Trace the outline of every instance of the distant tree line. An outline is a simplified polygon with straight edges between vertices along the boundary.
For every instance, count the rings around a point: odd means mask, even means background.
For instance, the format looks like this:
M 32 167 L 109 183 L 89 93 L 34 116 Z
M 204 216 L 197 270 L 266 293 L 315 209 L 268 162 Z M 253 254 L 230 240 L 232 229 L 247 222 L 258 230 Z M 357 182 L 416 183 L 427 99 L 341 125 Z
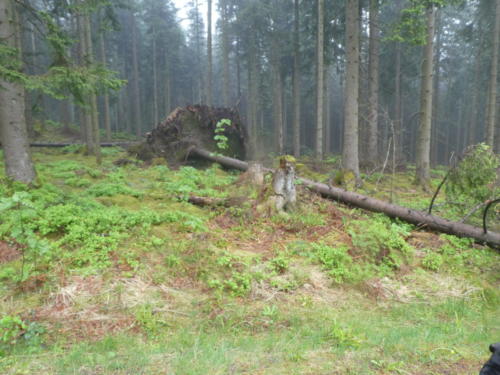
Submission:
M 483 141 L 500 152 L 500 131 L 497 101 L 498 54 L 500 27 L 500 0 L 313 0 L 192 0 L 188 2 L 188 20 L 181 21 L 172 0 L 4 0 L 0 16 L 12 30 L 1 30 L 0 76 L 2 88 L 12 83 L 22 96 L 27 131 L 33 133 L 37 122 L 56 121 L 67 127 L 78 126 L 88 146 L 88 151 L 99 156 L 99 138 L 110 140 L 113 132 L 125 132 L 139 136 L 153 127 L 177 106 L 198 103 L 239 108 L 247 128 L 251 157 L 269 153 L 309 155 L 319 159 L 342 153 L 342 167 L 359 176 L 360 167 L 374 169 L 389 155 L 401 165 L 410 162 L 416 164 L 416 182 L 428 185 L 430 166 L 448 163 L 452 154 L 459 154 L 469 145 Z M 28 84 L 29 77 L 45 76 L 54 67 L 71 67 L 72 78 L 61 82 L 57 89 Z M 8 90 L 0 90 L 1 142 L 8 143 L 8 116 L 19 118 L 6 103 Z M 20 64 L 13 64 L 15 50 Z M 21 79 L 11 72 L 23 72 Z

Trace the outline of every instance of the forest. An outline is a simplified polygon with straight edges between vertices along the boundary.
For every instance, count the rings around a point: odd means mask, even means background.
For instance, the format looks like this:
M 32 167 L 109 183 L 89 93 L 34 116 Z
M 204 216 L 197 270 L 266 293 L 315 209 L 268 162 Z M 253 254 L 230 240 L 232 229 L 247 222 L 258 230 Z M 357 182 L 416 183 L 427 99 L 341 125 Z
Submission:
M 0 0 L 0 323 L 0 372 L 6 374 L 215 374 L 410 374 L 499 375 L 500 362 L 500 115 L 498 73 L 500 38 L 500 0 Z

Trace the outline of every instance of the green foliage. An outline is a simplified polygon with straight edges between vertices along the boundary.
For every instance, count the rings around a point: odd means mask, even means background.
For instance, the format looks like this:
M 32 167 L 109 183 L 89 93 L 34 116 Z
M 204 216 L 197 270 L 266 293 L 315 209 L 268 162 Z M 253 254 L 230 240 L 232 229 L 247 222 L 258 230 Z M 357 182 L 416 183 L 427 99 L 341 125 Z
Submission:
M 41 342 L 41 337 L 45 332 L 45 328 L 36 322 L 30 322 L 24 321 L 18 316 L 4 315 L 0 320 L 0 358 L 9 352 L 15 345 L 22 343 L 31 346 L 39 346 Z
M 212 279 L 208 281 L 208 286 L 211 288 L 221 292 L 225 291 L 236 297 L 242 297 L 248 294 L 251 289 L 252 275 L 248 273 L 244 272 L 237 272 L 233 272 L 229 278 L 223 280 L 217 279 Z
M 123 184 L 115 183 L 106 183 L 99 183 L 94 185 L 86 191 L 90 196 L 97 197 L 108 197 L 118 195 L 120 194 L 125 195 L 129 195 L 133 197 L 138 198 L 142 197 L 142 193 L 127 186 Z
M 284 253 L 280 253 L 278 256 L 270 260 L 269 262 L 271 269 L 272 270 L 280 274 L 283 273 L 288 270 L 290 262 L 290 259 Z
M 427 9 L 432 6 L 441 7 L 450 4 L 459 4 L 463 0 L 410 0 L 406 8 L 401 11 L 401 19 L 393 26 L 391 34 L 388 39 L 393 41 L 404 42 L 416 45 L 426 45 L 427 29 L 425 17 Z
M 461 214 L 465 213 L 473 205 L 479 202 L 483 202 L 500 194 L 500 188 L 495 186 L 495 181 L 498 177 L 496 172 L 500 165 L 500 158 L 492 152 L 489 146 L 485 144 L 479 144 L 469 148 L 460 162 L 450 173 L 446 185 L 446 193 L 447 199 L 455 204 L 455 208 Z
M 217 122 L 215 130 L 214 129 L 215 134 L 214 139 L 216 142 L 217 147 L 221 150 L 225 150 L 229 148 L 228 142 L 228 138 L 223 133 L 225 132 L 225 128 L 231 126 L 231 120 L 229 119 L 222 119 Z
M 352 239 L 353 246 L 361 252 L 366 261 L 377 264 L 380 266 L 385 265 L 389 269 L 399 267 L 403 261 L 405 257 L 411 253 L 412 249 L 406 242 L 405 237 L 409 235 L 411 229 L 411 225 L 391 220 L 385 216 L 381 215 L 374 215 L 368 220 L 355 220 L 348 223 L 347 230 Z
M 355 335 L 352 330 L 348 327 L 344 327 L 335 320 L 330 327 L 327 336 L 328 340 L 331 341 L 333 345 L 339 348 L 344 349 L 351 348 L 355 349 L 360 348 L 365 340 Z
M 23 321 L 18 316 L 14 316 L 6 315 L 0 321 L 0 342 L 5 345 L 15 345 L 22 335 L 27 328 L 27 324 Z
M 444 261 L 442 256 L 440 254 L 430 251 L 422 260 L 422 267 L 432 271 L 438 271 L 442 265 Z
M 328 274 L 335 282 L 340 283 L 351 280 L 354 276 L 352 266 L 353 264 L 352 259 L 348 253 L 348 248 L 344 244 L 337 247 L 332 247 L 319 243 L 311 243 L 312 257 L 323 265 Z
M 140 306 L 135 315 L 136 320 L 150 338 L 157 338 L 166 328 L 168 326 L 166 321 L 162 319 L 158 314 L 155 314 L 151 305 L 148 304 Z
M 220 173 L 220 167 L 215 164 L 211 167 L 204 170 L 199 170 L 188 166 L 180 168 L 179 170 L 170 174 L 168 179 L 161 184 L 161 188 L 175 198 L 183 200 L 187 200 L 191 194 L 210 197 L 225 197 L 226 195 L 221 188 L 234 182 L 235 176 Z

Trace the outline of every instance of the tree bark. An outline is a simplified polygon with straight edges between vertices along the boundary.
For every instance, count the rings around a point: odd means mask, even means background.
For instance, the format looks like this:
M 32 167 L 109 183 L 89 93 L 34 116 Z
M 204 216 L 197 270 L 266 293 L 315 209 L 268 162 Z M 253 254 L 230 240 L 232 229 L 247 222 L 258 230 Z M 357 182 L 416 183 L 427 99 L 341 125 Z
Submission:
M 227 0 L 220 0 L 221 8 L 222 35 L 222 48 L 223 56 L 222 60 L 223 68 L 223 107 L 229 107 L 229 83 L 230 79 L 229 60 L 229 56 L 230 44 L 229 40 L 228 19 L 228 7 Z
M 496 107 L 496 99 L 498 67 L 499 36 L 500 32 L 500 0 L 495 0 L 495 25 L 493 30 L 492 51 L 492 55 L 489 88 L 488 103 L 486 127 L 486 143 L 492 147 L 494 147 L 495 133 Z
M 324 125 L 323 122 L 324 90 L 324 0 L 317 0 L 318 8 L 318 13 L 317 46 L 317 51 L 316 76 L 317 74 L 316 83 L 316 134 L 315 155 L 318 160 L 323 160 L 323 129 Z
M 106 135 L 105 140 L 110 143 L 111 140 L 111 127 L 110 112 L 109 95 L 106 90 L 103 95 L 104 115 L 104 122 Z M 107 62 L 106 51 L 105 41 L 104 36 L 102 31 L 100 34 L 100 44 L 101 60 L 103 65 L 106 66 Z
M 441 49 L 442 45 L 441 39 L 442 31 L 441 13 L 438 9 L 436 12 L 436 49 L 434 58 L 435 60 L 434 69 L 435 75 L 433 85 L 432 121 L 431 152 L 431 165 L 435 166 L 439 163 L 440 135 L 439 109 L 440 101 L 440 94 L 439 90 L 440 82 Z
M 489 244 L 493 246 L 500 246 L 500 233 L 490 232 L 484 233 L 483 229 L 458 222 L 451 221 L 419 211 L 385 202 L 380 200 L 321 183 L 299 177 L 298 179 L 307 187 L 311 190 L 326 197 L 334 200 L 370 211 L 383 213 L 390 217 L 397 218 L 422 227 L 441 232 L 455 235 L 461 237 L 469 237 L 474 239 L 479 242 Z M 217 155 L 209 151 L 198 148 L 192 148 L 191 154 L 220 164 L 226 167 L 232 168 L 244 171 L 248 170 L 248 163 L 240 160 L 228 157 Z M 265 169 L 266 173 L 273 170 Z
M 212 31 L 212 0 L 208 0 L 207 3 L 207 60 L 208 58 L 207 65 L 207 79 L 206 98 L 206 102 L 207 106 L 212 106 L 212 68 Z
M 430 146 L 432 118 L 433 84 L 433 56 L 435 20 L 436 7 L 431 5 L 427 10 L 426 14 L 427 32 L 427 42 L 423 49 L 421 81 L 420 106 L 420 117 L 416 150 L 416 183 L 428 189 L 430 181 Z
M 379 25 L 378 27 L 379 0 L 370 0 L 370 6 L 369 23 L 370 27 L 369 48 L 369 94 L 368 127 L 369 131 L 368 144 L 368 160 L 369 164 L 376 164 L 378 160 L 378 106 L 379 76 Z
M 95 92 L 92 92 L 89 97 L 90 103 L 90 125 L 93 149 L 92 148 L 92 153 L 96 156 L 96 160 L 99 165 L 101 162 L 100 137 L 98 114 L 97 105 L 97 98 Z M 90 14 L 86 13 L 84 16 L 84 21 L 86 56 L 87 64 L 92 65 L 94 61 L 94 57 L 92 41 L 91 29 L 91 25 Z
M 140 137 L 142 132 L 141 115 L 141 101 L 139 83 L 139 73 L 137 43 L 137 27 L 136 23 L 135 14 L 130 10 L 131 37 L 132 51 L 132 91 L 134 119 L 134 126 L 136 134 L 138 138 Z
M 284 151 L 284 130 L 283 107 L 283 87 L 280 63 L 280 59 L 277 42 L 274 39 L 271 53 L 272 57 L 273 92 L 273 114 L 276 149 L 279 155 L 282 155 Z
M 16 181 L 27 183 L 31 183 L 35 180 L 36 175 L 29 147 L 27 130 L 25 116 L 24 88 L 18 83 L 10 82 L 0 79 L 0 139 L 4 145 L 4 159 L 6 175 Z M 0 40 L 9 47 L 20 48 L 19 39 L 19 25 L 14 23 L 16 11 L 15 4 L 12 0 L 0 1 Z
M 300 157 L 301 150 L 300 149 L 300 107 L 301 103 L 300 96 L 300 82 L 301 78 L 300 69 L 300 42 L 299 19 L 299 0 L 294 0 L 294 49 L 293 72 L 293 122 L 293 153 L 295 157 Z
M 346 56 L 347 54 L 345 83 L 344 128 L 343 157 L 343 165 L 344 169 L 352 171 L 358 180 L 359 178 L 359 167 L 358 144 L 359 131 L 358 130 L 358 104 L 359 94 L 358 90 L 359 84 L 359 0 L 347 0 L 346 7 Z

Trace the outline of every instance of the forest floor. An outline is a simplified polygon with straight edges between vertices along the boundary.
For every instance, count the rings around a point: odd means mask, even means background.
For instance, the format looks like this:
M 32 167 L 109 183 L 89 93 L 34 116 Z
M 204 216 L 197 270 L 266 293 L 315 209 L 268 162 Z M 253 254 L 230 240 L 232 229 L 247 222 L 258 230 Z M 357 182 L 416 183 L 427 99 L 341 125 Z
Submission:
M 68 149 L 35 151 L 34 156 L 39 176 L 38 188 L 31 189 L 15 184 L 0 183 L 0 374 L 315 374 L 436 374 L 475 375 L 489 356 L 488 345 L 500 339 L 500 253 L 452 236 L 418 230 L 414 226 L 323 199 L 299 186 L 299 205 L 293 213 L 271 217 L 259 216 L 253 207 L 258 195 L 237 173 L 213 165 L 201 170 L 189 166 L 174 170 L 158 161 L 152 167 L 134 163 L 118 166 L 112 162 L 127 156 L 118 148 L 103 149 L 104 161 L 99 167 L 93 159 Z M 374 174 L 367 177 L 362 192 L 424 210 L 430 195 L 412 186 L 412 170 L 393 176 Z M 227 208 L 196 207 L 186 201 L 190 193 L 208 197 L 245 197 L 242 204 Z M 318 168 L 302 166 L 314 179 L 329 179 Z M 435 171 L 435 186 L 444 172 Z

